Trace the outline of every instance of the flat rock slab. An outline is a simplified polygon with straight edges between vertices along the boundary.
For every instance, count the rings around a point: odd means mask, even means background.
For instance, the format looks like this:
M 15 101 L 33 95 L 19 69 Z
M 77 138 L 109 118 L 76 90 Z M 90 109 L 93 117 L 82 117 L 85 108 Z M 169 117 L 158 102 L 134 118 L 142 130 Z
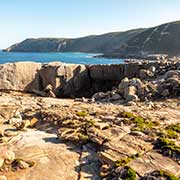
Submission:
M 112 137 L 111 141 L 103 144 L 104 146 L 104 151 L 99 153 L 99 158 L 102 162 L 107 164 L 114 165 L 115 162 L 123 158 L 127 158 L 129 156 L 139 154 L 143 154 L 148 151 L 152 149 L 153 147 L 151 143 L 146 142 L 143 140 L 139 138 L 126 134 L 126 135 L 118 139 L 117 138 L 113 139 Z
M 78 165 L 79 155 L 79 151 L 76 147 L 65 145 L 67 144 L 62 144 L 56 139 L 56 135 L 47 133 L 43 131 L 36 131 L 32 129 L 27 131 L 28 132 L 23 132 L 19 135 L 15 137 L 11 140 L 13 144 L 12 148 L 16 154 L 17 157 L 26 160 L 35 161 L 35 166 L 26 170 L 20 171 L 14 173 L 12 172 L 6 175 L 8 178 L 12 180 L 69 180 L 76 180 L 78 177 L 78 172 L 76 168 Z
M 171 159 L 167 157 L 161 155 L 161 154 L 154 152 L 149 152 L 143 156 L 129 163 L 128 166 L 129 166 L 135 170 L 140 176 L 144 176 L 145 174 L 150 173 L 156 170 L 162 170 L 170 173 L 178 177 L 180 176 L 180 166 L 175 162 Z
M 126 158 L 129 156 L 139 154 L 143 154 L 148 151 L 152 149 L 153 146 L 149 143 L 144 141 L 144 140 L 137 138 L 128 134 L 118 139 L 112 139 L 111 141 L 104 144 L 104 151 L 100 153 L 99 152 L 99 157 L 102 162 L 112 165 L 118 160 L 123 159 L 121 158 Z

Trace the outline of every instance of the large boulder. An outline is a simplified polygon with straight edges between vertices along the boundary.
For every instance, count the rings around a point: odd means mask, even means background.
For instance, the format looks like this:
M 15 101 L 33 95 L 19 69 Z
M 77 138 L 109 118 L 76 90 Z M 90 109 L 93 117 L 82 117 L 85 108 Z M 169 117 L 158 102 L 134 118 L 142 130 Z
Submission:
M 4 64 L 0 65 L 0 90 L 6 90 L 25 91 L 32 91 L 33 88 L 39 84 L 36 84 L 34 80 L 38 72 L 41 67 L 41 64 L 39 63 L 27 62 L 19 62 L 17 63 L 12 63 Z
M 125 75 L 123 73 L 124 69 L 124 65 L 120 64 L 121 65 L 92 65 L 88 66 L 88 70 L 89 68 L 91 78 L 95 80 L 110 81 L 120 81 L 123 76 Z
M 85 65 L 66 64 L 59 62 L 55 62 L 47 64 L 43 64 L 30 62 L 20 62 L 16 63 L 12 63 L 4 64 L 0 65 L 0 90 L 11 90 L 27 92 L 33 92 L 38 94 L 42 96 L 61 97 L 68 97 L 87 96 L 90 92 L 91 88 L 90 87 L 91 83 L 88 75 L 88 71 Z
M 51 63 L 44 65 L 39 72 L 39 78 L 38 76 L 40 86 L 39 90 L 43 91 L 43 90 L 47 89 L 47 86 L 51 85 L 53 93 L 58 97 L 78 97 L 87 96 L 90 90 L 90 80 L 88 74 L 88 72 L 85 66 L 85 65 L 72 64 L 58 63 Z

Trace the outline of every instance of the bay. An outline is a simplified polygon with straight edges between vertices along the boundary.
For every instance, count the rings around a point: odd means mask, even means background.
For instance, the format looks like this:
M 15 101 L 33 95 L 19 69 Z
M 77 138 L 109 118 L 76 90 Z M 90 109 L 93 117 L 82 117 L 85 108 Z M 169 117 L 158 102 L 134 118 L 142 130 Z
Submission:
M 54 61 L 58 61 L 66 63 L 81 64 L 120 64 L 124 63 L 124 60 L 122 59 L 114 59 L 100 58 L 96 58 L 92 57 L 98 55 L 99 54 L 83 53 L 64 52 L 51 52 L 45 53 L 27 52 L 2 52 L 1 50 L 0 55 L 0 64 L 16 62 L 29 61 L 44 63 L 52 62 Z

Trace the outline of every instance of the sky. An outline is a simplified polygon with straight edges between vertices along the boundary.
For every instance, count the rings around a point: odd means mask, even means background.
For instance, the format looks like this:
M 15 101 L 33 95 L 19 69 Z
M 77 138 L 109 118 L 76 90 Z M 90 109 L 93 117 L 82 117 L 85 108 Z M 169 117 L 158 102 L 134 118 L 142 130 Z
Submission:
M 0 49 L 6 48 L 13 44 L 21 41 L 27 38 L 50 37 L 61 37 L 72 38 L 95 34 L 100 34 L 109 32 L 122 31 L 138 28 L 156 26 L 168 22 L 180 20 L 180 0 L 0 0 Z

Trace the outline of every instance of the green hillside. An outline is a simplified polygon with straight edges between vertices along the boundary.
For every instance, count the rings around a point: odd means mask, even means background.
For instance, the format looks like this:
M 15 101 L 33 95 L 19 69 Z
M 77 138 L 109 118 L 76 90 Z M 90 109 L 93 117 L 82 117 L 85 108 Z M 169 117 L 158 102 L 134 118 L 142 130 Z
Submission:
M 57 38 L 47 38 L 31 39 L 27 39 L 20 43 L 14 45 L 6 49 L 5 51 L 18 52 L 78 52 L 99 53 L 103 53 L 108 56 L 114 55 L 114 53 L 117 57 L 132 56 L 140 56 L 148 54 L 168 54 L 171 56 L 176 56 L 180 55 L 180 21 L 168 23 L 158 26 L 150 28 L 143 29 L 139 29 L 131 30 L 123 32 L 117 32 L 109 33 L 101 35 L 93 35 L 80 38 L 73 39 Z
M 95 36 L 95 35 L 74 39 L 54 38 L 47 38 L 31 39 L 27 39 L 24 41 L 20 43 L 14 45 L 6 49 L 5 51 L 16 52 L 79 52 L 100 53 L 109 53 L 124 44 L 124 43 L 143 31 L 143 29 L 136 29 L 138 30 L 134 30 L 123 32 L 119 32 L 111 33 L 100 35 Z
M 170 56 L 179 56 L 180 54 L 180 21 L 177 22 L 169 23 L 161 25 L 156 27 L 150 28 L 146 30 L 134 37 L 129 40 L 124 44 L 115 50 L 114 49 L 114 53 L 118 53 L 121 55 L 126 55 L 139 56 L 149 54 L 167 54 Z

